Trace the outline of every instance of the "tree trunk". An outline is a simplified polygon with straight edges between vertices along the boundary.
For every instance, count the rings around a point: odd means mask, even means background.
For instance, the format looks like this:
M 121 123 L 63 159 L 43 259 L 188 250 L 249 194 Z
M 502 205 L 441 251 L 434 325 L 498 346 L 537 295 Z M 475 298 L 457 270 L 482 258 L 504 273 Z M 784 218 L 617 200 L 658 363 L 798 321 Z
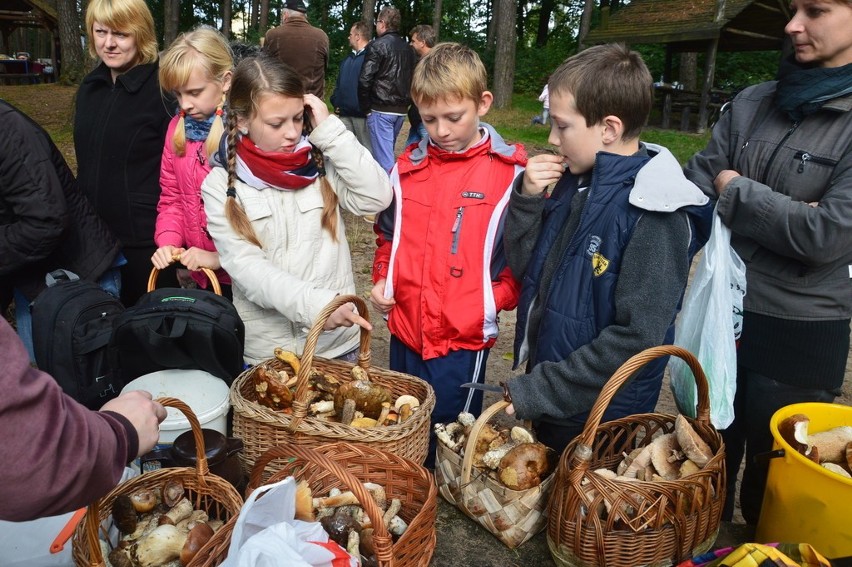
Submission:
M 180 10 L 180 0 L 165 0 L 164 5 L 164 27 L 163 48 L 167 49 L 172 43 L 178 35 Z
M 259 0 L 251 0 L 250 5 L 250 29 L 259 30 Z
M 260 0 L 259 32 L 260 37 L 264 36 L 269 27 L 268 20 L 269 22 L 269 0 Z
M 684 89 L 692 91 L 697 91 L 697 52 L 685 52 L 681 54 L 680 58 L 679 81 L 684 85 Z
M 231 0 L 223 0 L 222 5 L 222 33 L 226 39 L 230 41 L 232 32 L 231 28 L 232 12 L 232 5 Z
M 582 51 L 585 47 L 584 43 L 586 35 L 588 34 L 590 28 L 592 15 L 595 5 L 593 0 L 584 0 L 584 5 L 579 28 L 578 37 L 578 51 Z
M 500 0 L 488 0 L 491 5 L 489 12 L 491 14 L 491 18 L 487 26 L 486 49 L 494 49 L 496 42 L 496 30 L 500 17 L 499 13 L 500 7 Z
M 77 11 L 75 0 L 57 0 L 58 23 L 60 40 L 61 61 L 54 61 L 54 66 L 62 84 L 78 84 L 87 72 L 87 57 L 83 50 L 81 42 L 81 26 Z
M 376 5 L 376 0 L 364 0 L 363 4 L 362 19 L 364 22 L 371 26 L 373 26 L 376 15 L 375 9 Z
M 494 104 L 496 108 L 507 108 L 511 103 L 514 79 L 516 35 L 515 31 L 516 7 L 516 0 L 496 0 L 495 4 L 496 12 L 494 20 L 496 45 L 494 69 L 494 79 L 493 84 Z
M 432 26 L 435 33 L 436 38 L 440 38 L 440 26 L 442 18 L 442 0 L 434 0 L 434 9 Z
M 538 47 L 544 47 L 547 43 L 549 35 L 549 25 L 554 6 L 554 0 L 542 0 L 540 9 L 538 25 L 535 44 Z

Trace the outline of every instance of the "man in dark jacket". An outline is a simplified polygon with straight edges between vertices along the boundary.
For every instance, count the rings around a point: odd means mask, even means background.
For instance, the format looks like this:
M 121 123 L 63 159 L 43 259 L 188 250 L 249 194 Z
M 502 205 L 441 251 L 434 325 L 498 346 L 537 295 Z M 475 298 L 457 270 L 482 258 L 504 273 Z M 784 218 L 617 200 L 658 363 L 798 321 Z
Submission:
M 329 41 L 326 32 L 309 24 L 306 14 L 306 7 L 303 0 L 286 0 L 282 12 L 282 22 L 280 26 L 270 29 L 265 36 L 263 50 L 294 68 L 304 79 L 306 92 L 314 94 L 322 100 L 325 96 L 325 73 L 328 61 Z
M 364 61 L 365 49 L 371 38 L 371 33 L 367 24 L 361 20 L 352 25 L 348 38 L 352 51 L 341 63 L 339 73 L 334 92 L 331 96 L 331 101 L 336 113 L 347 128 L 354 133 L 359 142 L 372 153 L 372 146 L 366 124 L 366 113 L 361 110 L 357 94 L 359 77 Z
M 0 138 L 0 266 L 0 306 L 4 313 L 14 289 L 16 300 L 16 314 L 18 330 L 32 357 L 32 341 L 29 303 L 45 288 L 45 274 L 60 267 L 71 270 L 85 280 L 96 281 L 109 269 L 118 253 L 118 242 L 78 188 L 74 177 L 63 157 L 46 132 L 32 120 L 10 104 L 0 100 L 0 121 L 5 135 Z
M 367 116 L 367 126 L 370 133 L 374 157 L 386 171 L 390 171 L 395 162 L 394 148 L 396 140 L 405 118 L 406 113 L 411 102 L 410 91 L 411 80 L 415 63 L 415 52 L 400 35 L 398 31 L 401 19 L 399 10 L 388 6 L 381 10 L 376 22 L 377 39 L 368 45 L 358 84 L 358 95 L 361 109 Z

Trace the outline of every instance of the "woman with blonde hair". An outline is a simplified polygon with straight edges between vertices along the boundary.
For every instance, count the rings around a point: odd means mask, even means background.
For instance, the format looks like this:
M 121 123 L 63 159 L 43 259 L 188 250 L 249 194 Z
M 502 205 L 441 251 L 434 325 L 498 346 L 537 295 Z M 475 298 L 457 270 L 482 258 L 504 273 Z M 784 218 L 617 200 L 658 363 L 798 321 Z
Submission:
M 224 129 L 225 102 L 233 71 L 233 58 L 231 50 L 224 37 L 214 28 L 203 26 L 196 30 L 180 35 L 161 58 L 159 72 L 160 87 L 166 93 L 171 93 L 177 99 L 179 111 L 169 125 L 162 155 L 160 175 L 161 192 L 154 238 L 158 248 L 150 259 L 155 267 L 162 269 L 177 261 L 187 268 L 200 287 L 207 288 L 208 282 L 200 268 L 215 269 L 225 295 L 230 296 L 230 278 L 221 268 L 218 254 L 207 230 L 207 222 L 201 197 L 201 184 L 211 169 L 210 158 L 217 151 Z
M 122 303 L 131 306 L 146 290 L 147 277 L 151 268 L 150 259 L 155 250 L 154 231 L 157 204 L 160 193 L 159 175 L 161 154 L 173 102 L 161 95 L 158 79 L 158 51 L 153 18 L 144 0 L 90 0 L 86 13 L 86 28 L 90 55 L 100 61 L 97 67 L 83 79 L 77 94 L 74 128 L 74 140 L 80 188 L 122 244 L 124 264 L 120 271 Z

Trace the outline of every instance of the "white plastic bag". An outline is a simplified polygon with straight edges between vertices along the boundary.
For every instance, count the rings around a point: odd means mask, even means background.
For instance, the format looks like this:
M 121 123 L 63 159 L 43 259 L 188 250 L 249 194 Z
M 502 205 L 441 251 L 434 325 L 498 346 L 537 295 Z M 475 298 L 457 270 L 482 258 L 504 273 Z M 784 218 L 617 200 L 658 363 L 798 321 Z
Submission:
M 743 298 L 746 292 L 746 280 L 745 265 L 730 245 L 731 233 L 714 211 L 712 232 L 696 270 L 692 283 L 686 293 L 682 310 L 676 328 L 674 344 L 690 351 L 697 357 L 708 379 L 711 421 L 717 429 L 725 429 L 734 419 L 733 403 L 736 390 L 736 377 L 737 367 L 736 342 L 742 331 Z M 669 365 L 671 376 L 671 387 L 679 412 L 690 417 L 696 417 L 697 390 L 694 377 L 686 363 L 682 359 L 671 357 Z
M 328 535 L 318 522 L 306 522 L 295 519 L 295 505 L 296 483 L 294 477 L 288 477 L 282 481 L 273 484 L 261 486 L 252 493 L 243 506 L 233 530 L 228 555 L 221 567 L 275 567 L 283 565 L 290 567 L 337 567 L 341 565 L 357 567 L 358 563 L 341 549 L 337 555 L 322 545 L 329 541 Z M 264 497 L 258 500 L 259 495 L 266 493 Z

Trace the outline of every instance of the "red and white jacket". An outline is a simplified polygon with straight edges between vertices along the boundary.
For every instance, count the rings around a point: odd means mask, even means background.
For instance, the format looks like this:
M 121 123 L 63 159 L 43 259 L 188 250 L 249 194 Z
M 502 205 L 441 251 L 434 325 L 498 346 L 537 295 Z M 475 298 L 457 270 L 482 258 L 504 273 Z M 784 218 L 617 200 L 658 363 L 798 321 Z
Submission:
M 520 287 L 507 265 L 503 252 L 503 221 L 513 181 L 523 171 L 527 158 L 523 145 L 508 145 L 490 126 L 482 124 L 483 140 L 464 152 L 447 152 L 425 140 L 406 149 L 391 172 L 395 201 L 379 217 L 375 230 L 378 235 L 373 268 L 373 283 L 386 279 L 385 296 L 396 300 L 387 320 L 390 332 L 425 360 L 436 358 L 456 350 L 478 351 L 492 346 L 498 334 L 497 313 L 516 307 Z

